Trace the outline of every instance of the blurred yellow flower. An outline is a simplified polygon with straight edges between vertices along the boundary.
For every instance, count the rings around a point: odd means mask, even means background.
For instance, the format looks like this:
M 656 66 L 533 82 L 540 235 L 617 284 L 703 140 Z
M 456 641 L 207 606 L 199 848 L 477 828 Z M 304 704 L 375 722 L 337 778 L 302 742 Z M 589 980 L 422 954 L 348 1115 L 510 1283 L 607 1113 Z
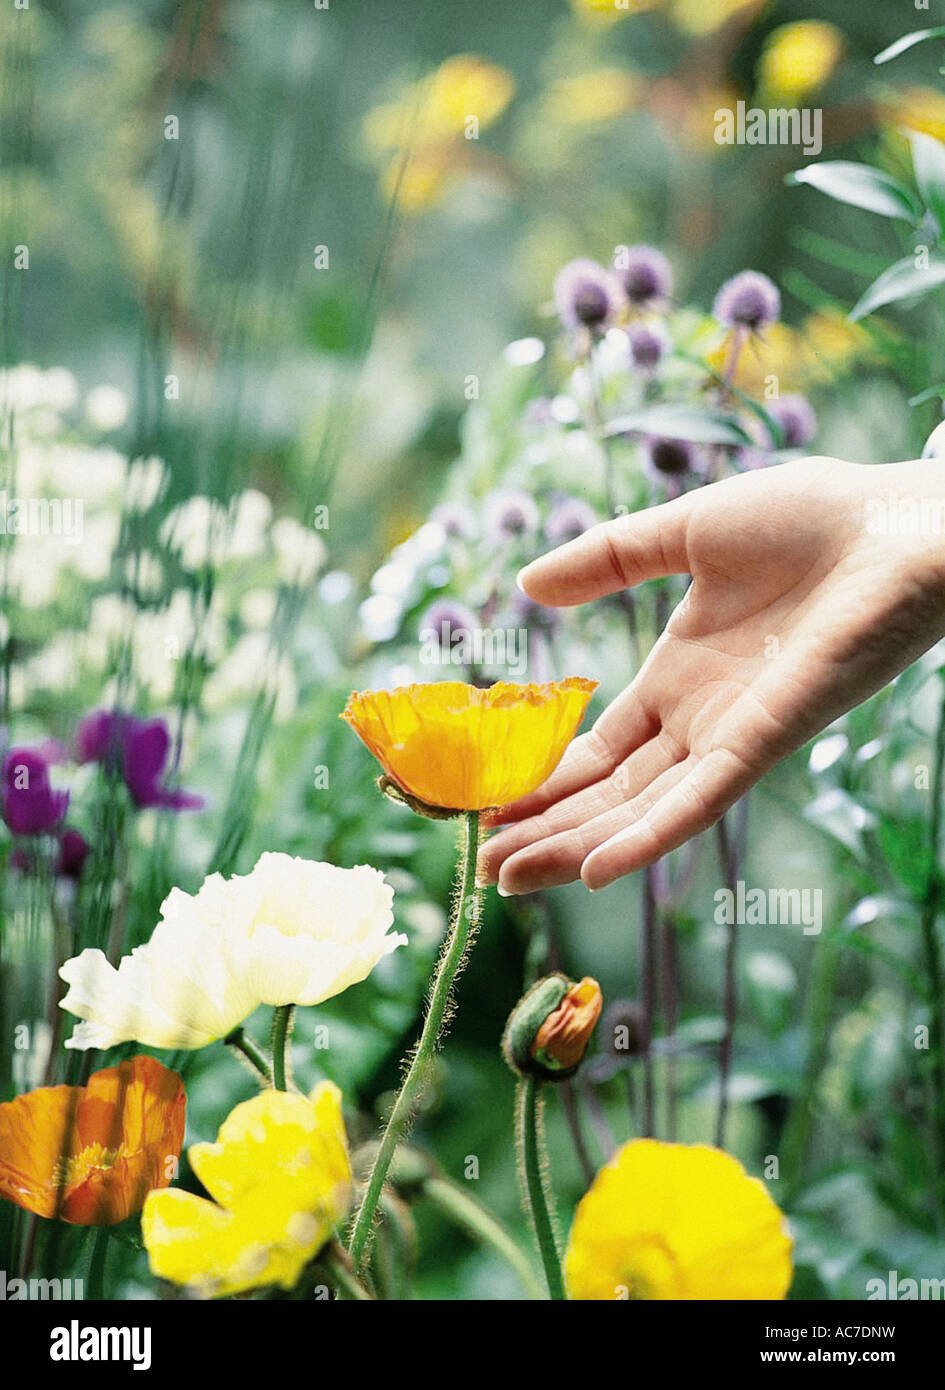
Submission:
M 625 113 L 636 104 L 641 84 L 633 74 L 617 67 L 602 67 L 587 72 L 559 79 L 551 85 L 543 101 L 543 115 L 546 120 L 562 125 L 578 125 L 606 121 Z
M 664 0 L 571 0 L 572 8 L 578 17 L 592 24 L 608 25 L 618 21 L 630 14 L 636 14 L 655 9 L 666 2 Z
M 393 690 L 352 694 L 341 717 L 348 722 L 398 786 L 426 805 L 455 810 L 478 810 L 507 804 L 539 787 L 555 768 L 576 730 L 597 683 L 583 678 L 572 678 L 544 685 L 499 682 L 485 690 L 459 682 L 418 684 Z
M 761 1182 L 748 1176 L 739 1161 L 718 1149 L 641 1139 L 628 1142 L 598 1174 L 590 1189 L 578 1205 L 565 1258 L 565 1275 L 570 1296 L 577 1300 L 772 1300 L 785 1298 L 792 1278 L 791 1243 L 782 1215 Z
M 840 312 L 821 311 L 808 316 L 798 334 L 805 351 L 805 371 L 808 380 L 831 380 L 855 363 L 874 353 L 873 341 L 868 330 L 858 323 L 852 323 Z
M 721 26 L 741 11 L 759 10 L 766 0 L 672 0 L 672 18 L 679 27 L 690 34 L 699 35 L 710 33 Z
M 797 103 L 824 83 L 833 71 L 843 51 L 844 41 L 840 31 L 830 23 L 814 20 L 804 20 L 779 26 L 768 36 L 757 69 L 760 90 L 766 97 Z
M 338 1087 L 322 1081 L 308 1097 L 269 1089 L 234 1108 L 220 1129 L 216 1143 L 197 1143 L 187 1151 L 192 1169 L 214 1201 L 174 1188 L 149 1193 L 142 1214 L 142 1233 L 153 1273 L 206 1297 L 224 1296 L 275 1283 L 291 1290 L 305 1266 L 330 1238 L 350 1207 L 351 1172 Z
M 406 211 L 417 211 L 437 200 L 447 179 L 456 171 L 458 151 L 474 143 L 480 131 L 494 122 L 504 111 L 515 94 L 515 80 L 507 70 L 476 55 L 454 55 L 424 79 L 407 85 L 398 99 L 382 103 L 367 113 L 362 124 L 363 139 L 369 151 L 389 157 L 382 175 L 382 186 L 389 197 L 398 184 L 399 202 Z M 409 151 L 404 168 L 398 151 Z
M 937 90 L 919 86 L 913 86 L 902 90 L 893 91 L 880 104 L 880 114 L 885 124 L 894 127 L 902 126 L 934 136 L 945 142 L 945 97 Z

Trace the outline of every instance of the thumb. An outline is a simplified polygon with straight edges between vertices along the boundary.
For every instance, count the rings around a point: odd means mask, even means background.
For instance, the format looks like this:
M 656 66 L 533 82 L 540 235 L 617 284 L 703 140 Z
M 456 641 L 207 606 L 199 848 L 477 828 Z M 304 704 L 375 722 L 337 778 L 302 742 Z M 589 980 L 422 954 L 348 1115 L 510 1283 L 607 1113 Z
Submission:
M 689 572 L 686 541 L 687 526 L 692 512 L 692 493 L 678 499 L 600 524 L 527 565 L 518 576 L 519 586 L 536 602 L 551 606 L 570 606 L 583 603 L 657 577 Z

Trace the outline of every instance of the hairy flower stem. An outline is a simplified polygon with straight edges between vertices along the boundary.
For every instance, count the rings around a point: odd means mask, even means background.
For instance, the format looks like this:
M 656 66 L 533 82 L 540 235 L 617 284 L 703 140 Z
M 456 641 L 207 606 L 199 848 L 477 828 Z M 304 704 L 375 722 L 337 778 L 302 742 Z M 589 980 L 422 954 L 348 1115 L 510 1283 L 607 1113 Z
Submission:
M 729 1087 L 737 1009 L 737 961 L 738 931 L 734 920 L 728 925 L 725 955 L 723 1012 L 724 1016 L 724 1031 L 719 1052 L 719 1096 L 715 1137 L 716 1146 L 724 1149 L 729 1100 Z M 727 887 L 734 893 L 737 887 L 738 861 L 729 822 L 723 817 L 717 826 L 720 855 Z
M 239 1052 L 245 1058 L 268 1085 L 272 1085 L 272 1071 L 270 1063 L 263 1052 L 252 1039 L 248 1038 L 241 1027 L 237 1027 L 223 1039 L 224 1044 Z
M 412 1121 L 418 1101 L 429 1075 L 448 1011 L 454 982 L 462 967 L 477 924 L 483 890 L 475 884 L 479 838 L 479 814 L 475 811 L 464 812 L 464 832 L 458 891 L 454 904 L 447 939 L 434 976 L 426 1017 L 417 1047 L 387 1124 L 352 1231 L 349 1250 L 355 1271 L 360 1272 L 363 1266 L 376 1210 L 387 1174 L 396 1149 Z
M 295 1005 L 278 1006 L 274 1011 L 271 1036 L 272 1064 L 272 1082 L 275 1089 L 281 1091 L 289 1090 L 288 1081 L 289 1066 L 288 1061 L 288 1048 L 291 1035 Z
M 352 1268 L 348 1255 L 338 1243 L 335 1242 L 325 1248 L 318 1260 L 316 1268 L 319 1272 L 324 1271 L 328 1281 L 334 1285 L 337 1299 L 341 1301 L 372 1301 L 372 1295 L 358 1280 Z
M 517 1089 L 517 1121 L 519 1156 L 524 1201 L 533 1229 L 544 1269 L 550 1300 L 561 1301 L 566 1299 L 561 1268 L 560 1256 L 550 1210 L 550 1197 L 547 1178 L 547 1164 L 544 1152 L 539 1084 L 535 1077 L 528 1076 L 520 1078 Z

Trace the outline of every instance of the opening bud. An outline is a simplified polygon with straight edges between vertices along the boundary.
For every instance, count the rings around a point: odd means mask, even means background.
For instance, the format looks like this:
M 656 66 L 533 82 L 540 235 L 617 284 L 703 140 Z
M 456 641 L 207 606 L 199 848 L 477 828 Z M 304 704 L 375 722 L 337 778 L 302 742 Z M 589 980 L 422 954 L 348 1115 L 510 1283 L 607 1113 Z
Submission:
M 518 1003 L 509 1018 L 503 1041 L 503 1052 L 508 1065 L 520 1075 L 530 1075 L 546 1081 L 562 1081 L 572 1075 L 581 1063 L 602 1009 L 602 994 L 597 981 L 587 976 L 578 983 L 571 982 L 563 974 L 557 973 L 540 979 Z

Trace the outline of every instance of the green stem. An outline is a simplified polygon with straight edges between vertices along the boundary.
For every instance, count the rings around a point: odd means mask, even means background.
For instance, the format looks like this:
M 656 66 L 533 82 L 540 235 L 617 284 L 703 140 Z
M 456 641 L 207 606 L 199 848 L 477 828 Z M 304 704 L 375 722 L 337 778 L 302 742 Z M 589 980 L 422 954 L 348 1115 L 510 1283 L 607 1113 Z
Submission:
M 91 1301 L 103 1301 L 105 1297 L 104 1292 L 104 1284 L 105 1266 L 109 1235 L 109 1227 L 101 1226 L 96 1230 L 92 1250 L 88 1273 L 88 1296 Z
M 323 1269 L 331 1282 L 335 1285 L 337 1295 L 340 1299 L 355 1301 L 372 1301 L 372 1296 L 360 1282 L 353 1270 L 346 1252 L 339 1246 L 331 1245 L 324 1250 L 318 1261 L 319 1267 Z
M 530 1299 L 537 1300 L 543 1296 L 529 1259 L 503 1226 L 470 1195 L 457 1184 L 443 1177 L 432 1177 L 425 1181 L 421 1193 L 474 1238 L 489 1246 L 513 1268 Z
M 378 1202 L 395 1151 L 413 1118 L 420 1095 L 427 1080 L 441 1036 L 454 982 L 462 967 L 477 923 L 482 891 L 476 884 L 476 866 L 479 838 L 479 815 L 475 810 L 464 813 L 464 838 L 459 880 L 459 891 L 454 904 L 449 931 L 435 974 L 426 1017 L 419 1042 L 387 1124 L 352 1231 L 349 1250 L 356 1273 L 362 1269 Z
M 533 1077 L 524 1077 L 519 1080 L 517 1100 L 519 1147 L 525 1201 L 540 1253 L 551 1300 L 558 1301 L 566 1299 L 558 1247 L 549 1207 L 549 1195 L 546 1185 L 546 1165 L 541 1134 L 541 1103 L 537 1080 Z
M 940 1215 L 945 1215 L 945 1181 L 942 1176 L 945 1163 L 945 967 L 938 930 L 938 919 L 942 904 L 942 881 L 938 858 L 941 837 L 945 788 L 945 705 L 940 713 L 935 737 L 929 832 L 929 866 L 920 914 L 920 922 L 930 1010 L 930 1058 L 932 1150 L 935 1156 L 935 1171 L 938 1176 L 934 1191 L 936 1207 Z
M 272 1079 L 275 1090 L 287 1091 L 288 1064 L 287 1055 L 294 1014 L 294 1005 L 290 1004 L 277 1007 L 274 1011 L 272 1024 L 271 1043 L 273 1061 L 272 1068 Z
M 269 1060 L 253 1040 L 246 1036 L 241 1027 L 237 1027 L 223 1039 L 225 1045 L 229 1046 L 243 1055 L 268 1085 L 272 1085 L 272 1070 Z

